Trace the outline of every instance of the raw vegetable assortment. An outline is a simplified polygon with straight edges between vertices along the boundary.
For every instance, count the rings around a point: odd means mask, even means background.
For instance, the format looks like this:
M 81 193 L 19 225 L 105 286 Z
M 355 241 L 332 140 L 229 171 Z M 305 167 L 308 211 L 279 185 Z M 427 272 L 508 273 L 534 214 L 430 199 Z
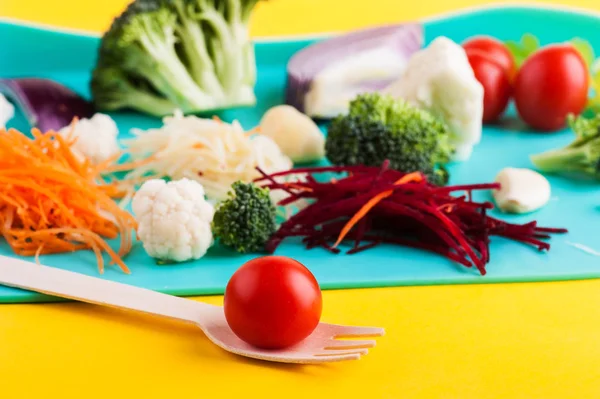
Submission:
M 33 128 L 31 138 L 15 130 L 0 130 L 0 230 L 15 253 L 24 256 L 92 250 L 101 272 L 105 266 L 104 253 L 126 273 L 125 256 L 132 250 L 134 230 L 147 254 L 163 265 L 202 259 L 217 243 L 239 253 L 274 253 L 285 239 L 298 238 L 307 249 L 320 248 L 333 253 L 355 254 L 385 244 L 406 246 L 432 252 L 486 275 L 492 237 L 499 236 L 545 251 L 552 234 L 567 233 L 565 228 L 540 227 L 536 221 L 517 225 L 489 216 L 493 203 L 474 201 L 473 192 L 488 190 L 501 211 L 509 213 L 534 213 L 550 200 L 551 186 L 543 175 L 533 170 L 506 166 L 491 183 L 452 185 L 446 167 L 451 162 L 467 162 L 482 137 L 482 125 L 501 122 L 512 100 L 520 119 L 536 131 L 551 132 L 569 125 L 576 138 L 565 147 L 530 156 L 539 172 L 600 177 L 600 116 L 582 114 L 600 110 L 600 66 L 589 43 L 579 38 L 542 47 L 532 33 L 517 42 L 476 35 L 459 44 L 442 35 L 423 48 L 423 27 L 417 23 L 367 28 L 318 42 L 298 52 L 288 63 L 285 102 L 267 110 L 257 126 L 243 128 L 240 123 L 190 115 L 225 108 L 255 105 L 256 62 L 247 26 L 257 0 L 176 0 L 170 1 L 134 0 L 102 38 L 91 82 L 92 102 L 52 80 L 34 78 L 0 79 L 0 98 L 0 129 L 14 116 L 14 104 L 24 112 Z M 225 316 L 234 333 L 249 344 L 277 350 L 298 343 L 312 333 L 321 316 L 322 300 L 318 283 L 308 269 L 293 259 L 268 255 L 246 263 L 231 278 L 225 293 Z M 134 138 L 118 143 L 119 130 L 112 117 L 102 112 L 129 109 L 164 118 L 161 128 L 132 131 Z M 333 166 L 293 168 L 295 163 L 324 161 Z M 312 118 L 327 119 L 327 138 Z M 119 238 L 119 250 L 114 250 L 107 241 Z M 133 215 L 124 209 L 131 202 Z
M 131 249 L 134 230 L 148 255 L 164 265 L 201 259 L 217 243 L 240 253 L 275 252 L 283 241 L 297 236 L 306 247 L 353 254 L 384 244 L 401 245 L 429 251 L 486 275 L 492 237 L 497 235 L 547 251 L 549 237 L 567 229 L 541 227 L 534 221 L 523 224 L 508 223 L 488 215 L 494 204 L 474 201 L 473 192 L 487 189 L 503 212 L 524 213 L 540 210 L 550 199 L 551 186 L 539 172 L 508 167 L 499 172 L 494 183 L 449 185 L 448 162 L 467 162 L 481 138 L 483 124 L 500 122 L 513 99 L 520 118 L 536 131 L 554 131 L 569 123 L 577 138 L 565 148 L 532 155 L 532 164 L 542 172 L 598 176 L 600 118 L 580 116 L 585 110 L 597 110 L 599 81 L 592 48 L 582 38 L 541 47 L 533 35 L 525 35 L 519 44 L 477 35 L 461 44 L 440 36 L 424 49 L 421 24 L 390 25 L 352 32 L 306 47 L 289 61 L 285 104 L 268 109 L 258 125 L 245 130 L 239 123 L 196 117 L 190 113 L 255 104 L 256 65 L 247 25 L 256 0 L 233 0 L 224 4 L 209 0 L 177 0 L 165 3 L 135 0 L 103 36 L 91 84 L 93 104 L 56 82 L 40 79 L 1 80 L 2 91 L 25 112 L 34 130 L 32 139 L 12 129 L 0 136 L 0 221 L 4 237 L 17 254 L 28 256 L 86 249 L 95 251 L 100 270 L 104 267 L 103 251 L 126 272 L 124 258 Z M 271 349 L 293 345 L 310 334 L 320 319 L 321 297 L 316 280 L 305 267 L 291 259 L 264 256 L 244 265 L 232 278 L 226 290 L 226 316 L 234 332 L 249 343 Z M 110 116 L 97 112 L 128 108 L 164 118 L 160 129 L 133 130 L 134 138 L 118 143 L 118 128 Z M 0 123 L 14 115 L 13 105 L 0 101 Z M 325 159 L 334 166 L 294 168 L 294 163 L 321 161 Z M 311 117 L 329 119 L 327 139 Z M 105 240 L 121 238 L 120 250 L 114 251 Z M 131 202 L 134 217 L 115 201 Z M 283 274 L 300 283 L 285 287 Z M 126 172 L 118 182 L 113 173 Z M 322 178 L 322 173 L 335 174 L 333 179 Z

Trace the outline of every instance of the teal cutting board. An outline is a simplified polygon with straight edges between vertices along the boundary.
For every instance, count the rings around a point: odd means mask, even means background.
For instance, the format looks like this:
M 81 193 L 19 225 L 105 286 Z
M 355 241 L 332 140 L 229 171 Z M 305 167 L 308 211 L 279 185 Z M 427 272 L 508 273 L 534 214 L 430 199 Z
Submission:
M 306 250 L 297 242 L 287 242 L 278 249 L 277 254 L 294 257 L 310 268 L 324 289 L 411 285 L 482 283 L 561 280 L 600 277 L 600 258 L 576 248 L 571 244 L 576 243 L 600 250 L 597 228 L 600 224 L 600 184 L 550 177 L 553 192 L 551 202 L 537 213 L 518 217 L 495 214 L 513 222 L 523 222 L 535 219 L 542 225 L 568 228 L 571 233 L 551 239 L 552 249 L 547 253 L 541 253 L 527 246 L 497 238 L 491 243 L 491 259 L 486 277 L 479 275 L 476 270 L 460 267 L 437 255 L 402 247 L 385 246 L 353 255 L 334 255 L 320 249 Z M 48 77 L 56 80 L 87 96 L 89 79 L 99 41 L 97 37 L 48 30 L 0 21 L 0 77 Z M 600 55 L 600 17 L 561 10 L 515 7 L 504 7 L 475 10 L 424 21 L 427 43 L 441 34 L 459 42 L 474 34 L 488 34 L 503 39 L 519 39 L 523 33 L 532 32 L 544 43 L 563 41 L 579 36 L 588 39 Z M 136 244 L 126 261 L 132 272 L 130 276 L 110 267 L 102 277 L 108 279 L 177 295 L 220 294 L 234 271 L 252 256 L 240 256 L 221 248 L 213 248 L 207 256 L 195 262 L 168 266 L 158 265 L 146 255 L 140 244 Z M 531 167 L 528 155 L 568 143 L 572 137 L 569 131 L 547 134 L 529 132 L 513 120 L 510 127 L 485 127 L 482 140 L 469 161 L 451 166 L 452 183 L 490 182 L 502 167 Z M 253 127 L 266 109 L 283 101 L 286 62 L 295 52 L 318 39 L 301 40 L 257 41 L 256 48 L 258 68 L 258 107 L 225 112 L 219 116 L 227 120 L 238 119 L 247 128 Z M 42 256 L 42 264 L 98 276 L 94 255 L 88 251 L 65 255 Z M 120 113 L 113 115 L 124 137 L 132 127 L 145 128 L 159 126 L 161 121 L 140 115 Z M 45 296 L 24 291 L 0 287 L 0 302 L 31 302 L 52 300 Z M 24 130 L 28 128 L 21 114 L 10 126 Z M 0 254 L 13 256 L 6 243 L 0 243 Z

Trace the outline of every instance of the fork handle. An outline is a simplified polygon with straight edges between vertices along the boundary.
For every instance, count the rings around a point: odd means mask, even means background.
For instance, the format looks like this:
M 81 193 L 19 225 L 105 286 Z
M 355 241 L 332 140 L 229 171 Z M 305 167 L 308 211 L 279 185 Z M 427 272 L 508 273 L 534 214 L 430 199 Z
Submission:
M 0 284 L 73 300 L 111 307 L 140 312 L 198 324 L 202 324 L 205 317 L 219 308 L 219 307 L 124 284 L 105 280 L 55 268 L 36 264 L 24 260 L 0 256 Z

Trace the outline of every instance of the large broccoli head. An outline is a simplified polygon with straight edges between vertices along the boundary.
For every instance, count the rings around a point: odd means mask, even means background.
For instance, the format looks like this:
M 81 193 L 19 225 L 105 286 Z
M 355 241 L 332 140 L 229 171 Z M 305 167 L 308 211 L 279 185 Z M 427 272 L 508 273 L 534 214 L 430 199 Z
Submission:
M 91 87 L 92 95 L 96 107 L 101 110 L 114 110 L 124 108 L 131 108 L 158 116 L 170 114 L 175 108 L 187 113 L 199 112 L 234 106 L 251 105 L 255 103 L 254 88 L 256 77 L 256 69 L 252 43 L 248 33 L 248 25 L 251 12 L 257 0 L 134 0 L 121 15 L 115 19 L 101 41 L 96 68 L 93 72 Z
M 448 174 L 442 165 L 448 162 L 452 153 L 452 148 L 449 143 L 450 131 L 446 124 L 428 112 L 413 106 L 402 100 L 376 93 L 358 95 L 350 104 L 349 114 L 336 117 L 329 126 L 326 148 L 327 159 L 335 165 L 353 165 L 380 166 L 387 158 L 390 162 L 390 167 L 405 172 L 421 171 L 435 184 L 445 184 L 448 180 Z
M 229 198 L 219 204 L 215 212 L 212 224 L 213 235 L 224 245 L 232 248 L 236 251 L 242 253 L 255 252 L 264 250 L 266 243 L 276 230 L 276 209 L 269 195 L 269 189 L 259 187 L 251 183 L 236 182 L 232 186 L 232 190 L 229 194 Z

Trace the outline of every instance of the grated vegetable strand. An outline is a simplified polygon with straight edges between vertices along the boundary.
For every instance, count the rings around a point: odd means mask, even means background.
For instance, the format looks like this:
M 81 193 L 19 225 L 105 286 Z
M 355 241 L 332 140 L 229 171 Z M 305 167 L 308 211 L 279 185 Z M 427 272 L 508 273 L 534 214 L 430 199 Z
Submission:
M 117 183 L 106 183 L 101 175 L 105 170 L 93 165 L 87 160 L 76 157 L 71 150 L 71 143 L 55 132 L 43 133 L 34 128 L 31 138 L 15 130 L 6 131 L 0 131 L 0 227 L 2 235 L 17 255 L 34 256 L 37 262 L 40 255 L 90 250 L 95 252 L 100 272 L 104 270 L 103 251 L 125 272 L 130 273 L 122 258 L 130 252 L 132 245 L 132 231 L 137 228 L 136 220 L 110 197 L 118 197 L 122 192 Z M 106 240 L 120 238 L 120 247 L 116 253 Z
M 272 254 L 287 237 L 300 237 L 308 249 L 319 247 L 335 253 L 341 252 L 338 246 L 345 241 L 352 245 L 347 254 L 353 254 L 373 248 L 384 243 L 412 247 L 436 253 L 466 267 L 474 267 L 484 276 L 491 257 L 489 245 L 491 236 L 500 236 L 535 247 L 541 251 L 550 250 L 550 245 L 542 240 L 550 238 L 550 234 L 567 233 L 567 229 L 538 227 L 535 221 L 521 225 L 508 223 L 487 215 L 494 205 L 489 202 L 474 202 L 471 195 L 476 191 L 501 188 L 498 183 L 465 185 L 441 187 L 430 183 L 422 173 L 405 173 L 391 169 L 386 161 L 381 168 L 360 166 L 307 168 L 290 170 L 269 175 L 259 169 L 262 175 L 256 182 L 272 190 L 284 190 L 288 195 L 279 202 L 289 204 L 301 199 L 310 203 L 283 223 L 267 244 L 267 250 Z M 315 176 L 321 173 L 343 173 L 345 177 L 333 179 L 328 182 L 318 181 Z M 280 183 L 275 179 L 294 174 L 303 177 L 293 184 Z M 452 196 L 457 192 L 467 192 L 465 196 Z

